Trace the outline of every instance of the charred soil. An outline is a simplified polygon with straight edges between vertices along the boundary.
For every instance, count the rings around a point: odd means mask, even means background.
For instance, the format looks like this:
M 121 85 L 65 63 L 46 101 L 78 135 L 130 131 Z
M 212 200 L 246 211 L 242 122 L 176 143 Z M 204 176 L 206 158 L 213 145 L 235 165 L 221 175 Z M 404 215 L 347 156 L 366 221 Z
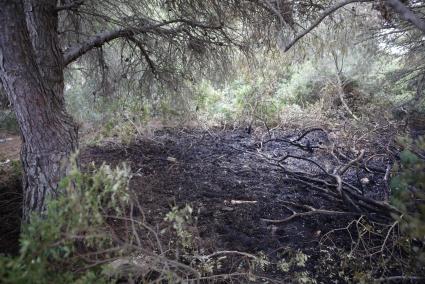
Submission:
M 321 242 L 322 236 L 332 230 L 345 227 L 354 217 L 348 215 L 314 214 L 281 222 L 272 222 L 291 216 L 294 207 L 287 204 L 300 204 L 320 209 L 340 210 L 344 205 L 336 204 L 318 194 L 307 185 L 290 178 L 275 162 L 287 155 L 305 158 L 318 163 L 329 171 L 336 166 L 346 164 L 355 155 L 336 150 L 328 131 L 318 129 L 310 132 L 296 131 L 286 131 L 258 132 L 249 134 L 242 130 L 219 130 L 211 131 L 189 130 L 159 130 L 149 139 L 141 139 L 127 146 L 108 143 L 101 146 L 88 147 L 80 154 L 83 165 L 93 161 L 97 164 L 105 163 L 115 165 L 124 162 L 130 165 L 134 174 L 130 184 L 131 190 L 137 193 L 146 223 L 161 230 L 167 226 L 164 217 L 173 207 L 188 204 L 194 209 L 197 221 L 193 233 L 201 247 L 208 253 L 219 251 L 237 251 L 266 256 L 269 261 L 276 263 L 288 256 L 301 252 L 306 256 L 306 262 L 292 269 L 306 272 L 308 277 L 326 282 L 332 278 L 342 280 L 347 276 L 329 274 L 323 262 L 324 252 L 329 254 L 329 246 L 325 250 Z M 344 180 L 362 189 L 364 196 L 378 200 L 384 199 L 387 193 L 384 178 L 388 160 L 384 154 L 376 155 L 377 145 L 373 153 L 366 150 L 369 164 L 348 168 L 344 175 Z M 288 159 L 281 162 L 285 167 L 315 176 L 320 176 L 322 169 L 303 159 Z M 289 281 L 285 269 L 265 269 L 261 275 L 283 281 Z M 345 234 L 333 238 L 333 244 L 348 251 L 353 240 Z M 230 273 L 232 268 L 221 268 L 223 273 Z

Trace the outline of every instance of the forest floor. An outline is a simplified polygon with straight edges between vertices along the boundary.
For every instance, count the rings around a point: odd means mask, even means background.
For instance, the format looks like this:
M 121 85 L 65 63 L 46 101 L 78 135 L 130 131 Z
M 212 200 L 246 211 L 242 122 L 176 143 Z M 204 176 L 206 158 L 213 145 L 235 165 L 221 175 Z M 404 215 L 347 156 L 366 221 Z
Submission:
M 334 215 L 311 216 L 275 223 L 269 220 L 280 220 L 292 215 L 292 209 L 285 205 L 289 203 L 309 205 L 318 208 L 327 208 L 338 210 L 335 204 L 325 200 L 307 186 L 290 179 L 275 161 L 288 154 L 310 159 L 318 163 L 328 170 L 344 163 L 337 154 L 331 154 L 330 149 L 332 142 L 327 133 L 319 129 L 300 137 L 302 131 L 287 131 L 259 132 L 250 135 L 243 130 L 166 130 L 158 131 L 149 139 L 142 139 L 128 146 L 107 143 L 101 146 L 89 147 L 82 151 L 81 158 L 84 164 L 92 161 L 114 165 L 124 162 L 130 165 L 134 174 L 130 184 L 130 189 L 138 194 L 146 223 L 160 230 L 170 225 L 163 219 L 173 206 L 183 207 L 188 203 L 192 208 L 197 221 L 192 232 L 202 250 L 211 253 L 218 251 L 239 251 L 256 255 L 264 254 L 270 262 L 277 263 L 286 257 L 304 256 L 307 261 L 289 265 L 289 269 L 308 279 L 344 279 L 345 274 L 332 276 L 327 263 L 323 262 L 324 258 L 330 258 L 330 248 L 321 242 L 323 236 L 332 230 L 345 227 L 354 218 Z M 383 200 L 385 187 L 383 180 L 385 171 L 374 172 L 363 169 L 354 170 L 349 169 L 345 175 L 344 180 L 362 188 L 367 196 Z M 289 159 L 282 163 L 290 169 L 320 176 L 320 169 L 309 162 L 297 159 Z M 352 240 L 349 235 L 342 232 L 331 241 L 343 247 L 350 248 Z M 274 269 L 265 272 L 263 276 L 288 281 L 287 274 Z M 379 157 L 370 161 L 369 168 L 385 169 L 385 158 Z M 369 180 L 367 184 L 361 184 L 362 177 Z M 224 274 L 231 270 L 223 270 Z M 296 143 L 287 142 L 296 140 Z
M 282 165 L 292 171 L 299 171 L 313 175 L 320 175 L 320 168 L 303 159 L 290 159 L 277 163 L 280 158 L 289 155 L 310 159 L 328 170 L 345 163 L 355 156 L 335 150 L 335 145 L 330 132 L 319 129 L 307 132 L 293 130 L 255 131 L 252 135 L 243 130 L 199 130 L 158 130 L 149 138 L 140 139 L 128 145 L 109 142 L 83 148 L 80 155 L 83 166 L 93 161 L 97 164 L 106 163 L 113 166 L 125 163 L 130 166 L 134 175 L 130 182 L 130 189 L 138 195 L 146 224 L 160 230 L 170 225 L 164 219 L 167 213 L 175 206 L 183 207 L 187 204 L 192 207 L 196 220 L 192 232 L 198 246 L 206 253 L 213 253 L 217 251 L 236 251 L 265 256 L 270 262 L 277 263 L 286 257 L 300 256 L 305 259 L 298 264 L 289 264 L 288 269 L 307 279 L 343 279 L 349 275 L 330 275 L 329 266 L 323 259 L 330 259 L 331 247 L 323 243 L 323 237 L 330 231 L 344 227 L 353 220 L 352 216 L 314 215 L 274 223 L 292 215 L 292 209 L 287 204 L 302 204 L 317 208 L 338 209 L 335 205 L 321 197 L 308 186 L 292 179 L 282 169 Z M 383 179 L 385 173 L 386 159 L 383 155 L 370 160 L 369 169 L 360 168 L 347 170 L 343 180 L 363 189 L 365 195 L 381 201 L 384 197 L 385 186 Z M 3 223 L 0 235 L 1 252 L 12 252 L 17 250 L 18 218 L 19 212 L 3 209 L 2 216 L 10 215 L 9 224 Z M 2 137 L 1 151 L 3 160 L 16 159 L 19 152 L 19 137 Z M 19 178 L 15 176 L 1 182 L 3 194 L 16 201 Z M 332 243 L 349 250 L 352 240 L 348 234 L 341 233 L 332 239 Z M 288 281 L 286 274 L 276 268 L 260 273 L 264 277 Z M 376 155 L 376 147 L 373 152 L 366 151 L 366 156 Z M 365 178 L 369 179 L 366 185 L 360 181 Z M 221 272 L 231 273 L 230 268 Z M 172 241 L 163 239 L 165 243 Z M 337 260 L 332 258 L 334 265 Z
M 19 135 L 4 132 L 0 132 L 0 218 L 0 253 L 16 253 L 19 248 L 18 237 L 19 239 L 20 225 L 20 211 L 22 198 L 21 189 L 21 173 L 19 164 L 20 146 L 21 144 Z

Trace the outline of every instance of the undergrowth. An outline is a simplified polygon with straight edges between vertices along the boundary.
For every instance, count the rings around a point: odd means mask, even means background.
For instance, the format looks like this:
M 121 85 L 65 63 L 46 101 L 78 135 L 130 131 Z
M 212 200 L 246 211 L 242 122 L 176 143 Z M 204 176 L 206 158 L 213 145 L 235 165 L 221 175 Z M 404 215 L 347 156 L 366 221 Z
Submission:
M 395 170 L 399 173 L 393 178 L 392 183 L 393 194 L 392 201 L 399 209 L 403 215 L 397 220 L 400 224 L 400 231 L 406 246 L 405 249 L 407 255 L 411 256 L 409 263 L 412 271 L 408 272 L 413 273 L 418 272 L 425 276 L 425 182 L 425 136 L 424 136 L 415 141 L 408 139 L 404 142 L 405 148 L 400 155 L 401 160 Z
M 352 220 L 346 227 L 332 230 L 324 235 L 321 240 L 321 264 L 318 269 L 333 274 L 338 273 L 340 277 L 353 280 L 357 283 L 386 283 L 392 281 L 399 283 L 420 283 L 425 280 L 425 155 L 425 140 L 423 136 L 417 140 L 407 139 L 401 139 L 399 143 L 404 147 L 393 170 L 393 177 L 391 181 L 391 203 L 399 209 L 400 214 L 393 214 L 393 220 L 388 223 L 382 223 L 371 220 L 365 216 Z M 351 240 L 351 244 L 342 244 L 338 241 L 345 236 Z
M 15 134 L 19 132 L 19 126 L 15 116 L 13 112 L 9 110 L 2 110 L 0 107 L 0 131 L 3 131 Z
M 0 257 L 0 278 L 2 283 L 101 283 L 107 280 L 102 274 L 98 267 L 90 268 L 93 263 L 121 255 L 125 248 L 114 249 L 111 233 L 107 225 L 107 216 L 123 216 L 129 198 L 127 186 L 130 175 L 129 169 L 124 166 L 113 170 L 108 166 L 104 165 L 90 173 L 84 173 L 78 170 L 74 160 L 72 172 L 61 183 L 60 188 L 63 192 L 60 198 L 49 202 L 46 214 L 42 216 L 32 215 L 30 224 L 24 224 L 20 238 L 20 254 L 15 257 Z
M 144 220 L 143 210 L 129 189 L 128 185 L 132 175 L 129 168 L 125 165 L 112 169 L 104 164 L 97 168 L 94 164 L 82 171 L 77 167 L 77 162 L 73 160 L 71 173 L 59 184 L 63 194 L 57 199 L 48 201 L 47 211 L 42 216 L 32 215 L 30 223 L 23 225 L 20 237 L 20 250 L 17 256 L 0 256 L 0 283 L 116 283 L 122 280 L 131 282 L 135 281 L 161 283 L 185 283 L 239 279 L 258 279 L 256 273 L 264 270 L 270 263 L 264 254 L 256 255 L 235 251 L 215 251 L 209 254 L 206 248 L 202 246 L 196 227 L 196 217 L 191 206 L 173 207 L 169 213 L 164 216 L 165 227 L 160 230 L 150 227 Z M 239 258 L 237 267 L 230 269 L 235 258 Z

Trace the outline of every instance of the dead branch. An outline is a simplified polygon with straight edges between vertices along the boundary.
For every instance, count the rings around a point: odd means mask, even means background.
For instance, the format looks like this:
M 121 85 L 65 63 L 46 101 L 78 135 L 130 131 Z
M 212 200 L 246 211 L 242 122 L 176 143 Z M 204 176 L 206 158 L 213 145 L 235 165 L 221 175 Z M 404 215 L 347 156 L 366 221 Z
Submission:
M 254 259 L 258 259 L 257 258 L 256 256 L 245 252 L 235 251 L 217 251 L 213 253 L 208 255 L 199 256 L 195 256 L 195 258 L 205 260 L 221 255 L 238 255 L 243 256 Z
M 378 156 L 385 156 L 385 154 L 376 154 L 371 156 L 364 160 L 363 167 L 367 172 L 372 173 L 373 171 L 378 172 L 385 172 L 380 169 L 369 166 L 369 162 L 374 158 Z
M 313 190 L 324 198 L 336 200 L 338 204 L 345 205 L 344 211 L 339 211 L 324 209 L 319 209 L 308 207 L 303 207 L 309 211 L 303 212 L 296 212 L 289 208 L 293 213 L 291 216 L 281 220 L 265 220 L 268 222 L 274 222 L 279 223 L 288 222 L 294 218 L 303 217 L 319 214 L 325 214 L 329 215 L 333 214 L 340 215 L 344 215 L 343 212 L 347 215 L 365 215 L 370 218 L 387 219 L 392 219 L 392 214 L 400 215 L 400 211 L 386 202 L 381 202 L 364 196 L 361 190 L 355 186 L 343 180 L 342 176 L 350 167 L 361 162 L 366 151 L 361 150 L 358 156 L 342 166 L 334 170 L 333 173 L 329 173 L 324 167 L 317 162 L 311 159 L 288 154 L 279 159 L 272 159 L 260 154 L 264 158 L 269 162 L 282 170 L 288 177 L 286 180 L 291 180 L 305 185 L 308 190 Z M 302 160 L 313 165 L 321 170 L 322 178 L 308 173 L 290 170 L 283 162 L 290 158 Z
M 301 160 L 314 164 L 317 167 L 324 173 L 328 175 L 329 175 L 328 171 L 322 166 L 318 163 L 308 158 L 306 158 L 289 154 L 286 155 L 277 162 L 280 164 L 286 160 L 290 158 Z
M 393 276 L 391 277 L 382 278 L 376 279 L 373 281 L 376 283 L 380 283 L 384 282 L 386 283 L 390 282 L 401 283 L 422 283 L 421 281 L 425 280 L 425 277 L 413 276 Z
M 353 212 L 336 211 L 323 209 L 317 209 L 311 206 L 292 203 L 293 202 L 283 202 L 286 204 L 295 207 L 301 207 L 307 210 L 308 211 L 302 212 L 297 212 L 289 207 L 284 205 L 285 208 L 292 212 L 292 213 L 289 217 L 282 219 L 277 220 L 265 219 L 261 219 L 262 221 L 273 224 L 280 224 L 285 223 L 291 221 L 296 218 L 298 218 L 315 215 L 323 215 L 346 216 L 357 216 L 361 214 L 354 212 Z
M 341 87 L 340 86 L 340 91 L 338 92 L 339 98 L 343 106 L 346 110 L 355 120 L 359 121 L 359 119 L 351 110 L 348 105 L 345 101 L 344 96 L 344 92 L 343 92 Z
M 310 145 L 310 143 L 304 144 L 299 143 L 299 141 L 306 137 L 309 134 L 313 132 L 320 131 L 321 131 L 327 134 L 327 133 L 324 129 L 320 128 L 313 128 L 305 131 L 295 139 L 275 138 L 273 139 L 271 138 L 261 143 L 263 145 L 264 145 L 270 142 L 282 142 L 299 148 L 304 151 L 311 152 L 313 152 L 313 149 L 321 148 L 319 146 L 315 145 Z
M 313 128 L 311 129 L 310 129 L 302 133 L 297 139 L 291 141 L 296 142 L 298 142 L 299 141 L 309 134 L 313 132 L 320 131 L 325 133 L 326 134 L 328 133 L 322 128 Z
M 363 159 L 365 152 L 365 151 L 363 148 L 360 152 L 360 153 L 356 158 L 352 160 L 348 163 L 338 170 L 336 170 L 340 176 L 344 175 L 345 172 L 354 164 L 358 163 Z

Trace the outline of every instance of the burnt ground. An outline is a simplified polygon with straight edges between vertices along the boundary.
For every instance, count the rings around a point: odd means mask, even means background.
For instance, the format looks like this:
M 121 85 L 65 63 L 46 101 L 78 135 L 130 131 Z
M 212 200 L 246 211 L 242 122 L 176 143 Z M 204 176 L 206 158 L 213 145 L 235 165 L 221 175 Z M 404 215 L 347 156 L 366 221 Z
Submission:
M 333 142 L 325 132 L 317 131 L 308 134 L 297 142 L 305 148 L 287 143 L 303 133 L 296 131 L 275 131 L 271 133 L 263 133 L 249 134 L 242 130 L 229 131 L 167 130 L 157 132 L 149 139 L 142 139 L 128 146 L 117 145 L 111 143 L 100 146 L 88 147 L 81 154 L 82 164 L 94 161 L 98 164 L 103 162 L 114 165 L 124 162 L 130 165 L 134 174 L 129 187 L 138 194 L 147 224 L 159 228 L 166 226 L 163 219 L 173 206 L 192 205 L 197 218 L 196 233 L 206 253 L 224 250 L 234 250 L 255 254 L 264 253 L 271 261 L 276 263 L 284 256 L 299 250 L 308 256 L 306 269 L 308 277 L 327 283 L 332 278 L 344 282 L 344 276 L 332 275 L 321 266 L 323 254 L 319 242 L 322 236 L 330 230 L 344 227 L 352 218 L 342 216 L 311 216 L 294 220 L 280 224 L 271 224 L 263 219 L 280 219 L 290 216 L 291 212 L 283 204 L 288 201 L 310 205 L 316 208 L 336 208 L 331 203 L 326 201 L 306 186 L 288 179 L 284 172 L 271 161 L 288 154 L 309 158 L 319 163 L 328 170 L 353 158 L 353 154 L 341 157 L 330 152 Z M 376 169 L 376 173 L 350 170 L 344 176 L 345 180 L 358 187 L 362 187 L 366 195 L 379 199 L 383 198 L 384 185 L 382 180 L 384 173 L 378 169 L 385 169 L 384 158 L 377 157 L 370 161 L 369 167 Z M 284 162 L 285 167 L 317 175 L 321 171 L 311 164 L 301 160 L 289 159 Z M 289 281 L 287 274 L 272 269 L 265 272 L 266 276 L 282 282 Z M 334 242 L 350 247 L 351 240 L 342 236 Z M 369 183 L 360 186 L 360 179 L 365 177 L 369 178 Z M 366 150 L 366 157 L 371 155 Z
M 20 229 L 20 221 L 22 196 L 21 189 L 21 173 L 19 161 L 20 143 L 20 138 L 15 134 L 0 132 L 0 253 L 13 254 L 19 250 L 19 243 L 18 241 Z

